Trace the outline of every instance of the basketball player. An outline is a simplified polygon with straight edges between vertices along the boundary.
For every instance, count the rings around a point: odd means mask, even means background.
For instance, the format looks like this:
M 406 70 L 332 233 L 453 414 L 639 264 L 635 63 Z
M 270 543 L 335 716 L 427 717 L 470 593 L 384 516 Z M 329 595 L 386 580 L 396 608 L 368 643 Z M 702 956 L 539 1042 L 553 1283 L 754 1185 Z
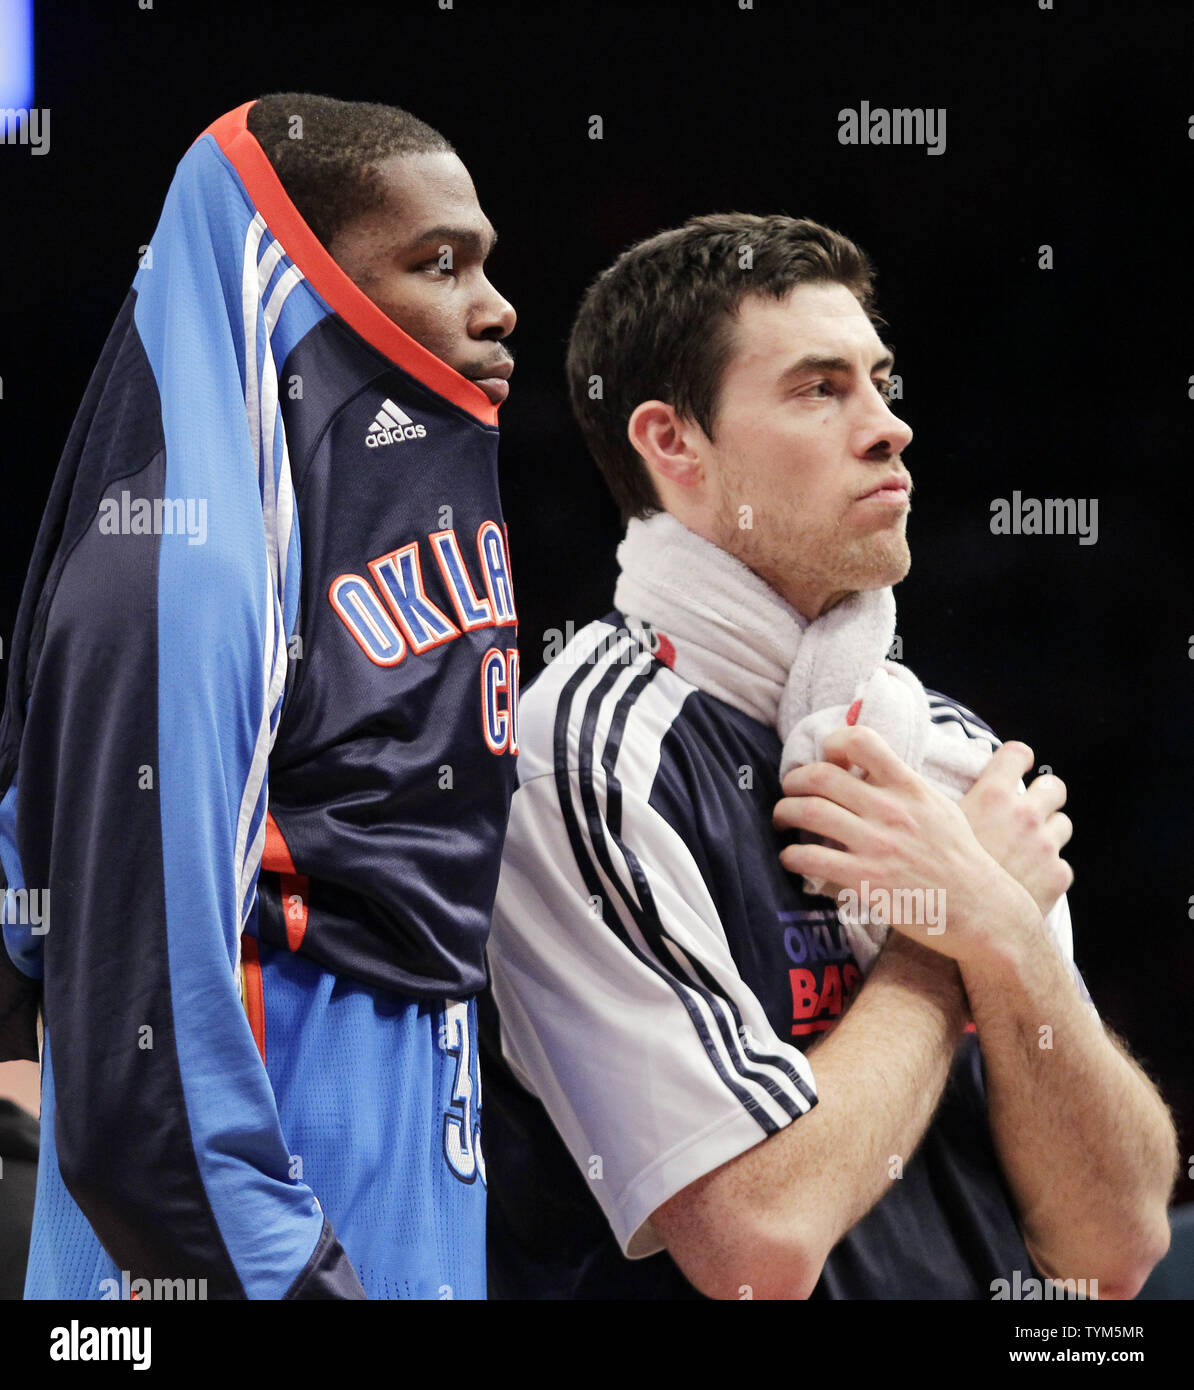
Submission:
M 573 328 L 568 363 L 574 410 L 628 524 L 613 612 L 586 627 L 528 688 L 521 705 L 519 770 L 489 950 L 498 1017 L 484 1019 L 491 1292 L 508 1297 L 990 1298 L 1041 1274 L 1103 1297 L 1132 1298 L 1168 1244 L 1166 1202 L 1175 1174 L 1175 1137 L 1166 1109 L 1144 1074 L 1102 1026 L 1072 963 L 1062 783 L 1045 776 L 1017 795 L 1033 756 L 886 658 L 895 628 L 891 587 L 908 572 L 909 430 L 888 405 L 892 358 L 873 328 L 871 268 L 852 242 L 810 221 L 731 215 L 698 218 L 630 248 L 589 290 Z
M 514 311 L 485 277 L 494 237 L 464 166 L 441 135 L 398 108 L 281 93 L 230 111 L 201 135 L 178 166 L 159 223 L 89 386 L 51 492 L 20 609 L 0 743 L 0 856 L 7 882 L 3 1006 L 8 1052 L 36 1057 L 33 1012 L 44 1011 L 41 1158 L 27 1298 L 484 1298 L 485 1169 L 479 1139 L 475 995 L 485 982 L 484 950 L 514 774 L 515 614 L 497 480 L 497 408 L 507 393 Z

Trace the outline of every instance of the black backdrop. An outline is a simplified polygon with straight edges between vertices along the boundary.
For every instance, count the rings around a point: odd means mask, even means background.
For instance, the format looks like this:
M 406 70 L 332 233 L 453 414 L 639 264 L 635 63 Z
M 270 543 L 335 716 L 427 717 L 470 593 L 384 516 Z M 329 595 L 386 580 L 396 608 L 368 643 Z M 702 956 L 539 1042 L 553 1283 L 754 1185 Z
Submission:
M 1194 413 L 1194 347 L 1189 334 L 1189 195 L 1193 157 L 1192 20 L 1188 3 L 913 5 L 720 0 L 644 5 L 417 0 L 382 5 L 62 4 L 38 3 L 35 105 L 52 111 L 50 153 L 0 146 L 3 319 L 0 331 L 0 637 L 8 646 L 25 567 L 53 470 L 90 371 L 152 231 L 176 160 L 214 116 L 266 90 L 297 89 L 406 105 L 455 142 L 501 235 L 491 277 L 519 310 L 513 395 L 502 410 L 504 491 L 520 610 L 525 679 L 539 669 L 548 630 L 581 624 L 610 607 L 618 520 L 567 412 L 561 362 L 572 311 L 586 283 L 628 242 L 698 212 L 738 209 L 812 216 L 850 234 L 872 254 L 916 439 L 905 457 L 919 487 L 910 527 L 914 570 L 897 592 L 905 660 L 925 681 L 973 706 L 1005 736 L 1025 739 L 1069 784 L 1077 957 L 1102 1013 L 1158 1079 L 1183 1124 L 1182 1200 L 1193 1198 L 1194 1080 L 1189 1013 L 1194 974 L 1189 802 L 1191 785 L 1190 421 Z M 1098 498 L 1098 539 L 992 536 L 989 503 L 1017 489 L 1027 497 Z M 838 110 L 879 106 L 947 109 L 946 150 L 840 145 Z M 589 139 L 590 116 L 603 117 L 603 140 Z M 1053 269 L 1039 268 L 1040 247 L 1052 247 Z

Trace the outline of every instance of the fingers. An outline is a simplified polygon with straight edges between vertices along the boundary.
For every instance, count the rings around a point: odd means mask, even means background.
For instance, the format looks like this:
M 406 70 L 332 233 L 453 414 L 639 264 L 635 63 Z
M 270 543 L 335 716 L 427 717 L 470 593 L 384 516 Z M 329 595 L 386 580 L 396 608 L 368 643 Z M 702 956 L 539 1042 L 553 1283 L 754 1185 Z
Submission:
M 862 815 L 873 800 L 873 791 L 860 779 L 851 775 L 840 765 L 821 762 L 802 765 L 789 771 L 783 780 L 782 786 L 786 798 L 799 798 L 818 797 L 835 803 L 856 815 Z M 776 807 L 784 805 L 782 801 Z
M 1073 884 L 1075 878 L 1072 868 L 1066 860 L 1057 858 L 1051 867 L 1047 879 L 1043 880 L 1036 897 L 1042 916 L 1046 916 L 1063 894 L 1069 891 Z
M 784 798 L 776 804 L 773 813 L 773 824 L 780 829 L 803 829 L 839 842 L 848 849 L 858 850 L 860 837 L 865 834 L 865 824 L 858 815 L 821 796 L 797 796 Z
M 795 844 L 783 848 L 779 857 L 784 868 L 792 873 L 826 880 L 827 884 L 849 883 L 855 872 L 855 861 L 847 852 L 816 844 Z
M 1073 824 L 1068 816 L 1061 812 L 1055 812 L 1046 823 L 1046 828 L 1058 850 L 1064 847 L 1071 840 L 1073 833 Z
M 823 745 L 823 758 L 840 766 L 854 765 L 862 769 L 868 781 L 877 786 L 909 789 L 920 785 L 920 779 L 897 755 L 875 730 L 862 726 L 852 726 L 836 730 L 825 738 Z
M 822 761 L 831 764 L 849 772 L 851 765 L 851 760 L 843 749 L 839 748 L 830 737 L 824 740 L 822 751 Z
M 1034 802 L 1045 816 L 1060 809 L 1065 804 L 1067 797 L 1067 788 L 1061 779 L 1050 773 L 1035 778 L 1028 788 L 1026 796 Z
M 1017 794 L 1021 779 L 1034 763 L 1035 756 L 1030 746 L 1016 741 L 1002 744 L 995 752 L 987 766 L 976 780 L 972 791 L 980 790 L 993 795 L 1001 793 Z

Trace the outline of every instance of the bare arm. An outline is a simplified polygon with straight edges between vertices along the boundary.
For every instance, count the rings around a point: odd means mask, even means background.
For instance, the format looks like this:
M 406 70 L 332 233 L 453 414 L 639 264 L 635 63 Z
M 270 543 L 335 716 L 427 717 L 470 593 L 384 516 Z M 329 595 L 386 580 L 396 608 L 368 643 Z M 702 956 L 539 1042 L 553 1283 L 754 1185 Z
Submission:
M 1071 829 L 1059 809 L 1065 790 L 1057 778 L 1042 779 L 1021 795 L 1019 780 L 1033 758 L 1022 743 L 1002 747 L 959 807 L 915 776 L 906 776 L 889 766 L 890 749 L 875 749 L 873 732 L 855 728 L 834 735 L 825 745 L 868 771 L 866 783 L 824 764 L 799 769 L 785 780 L 784 821 L 830 836 L 845 848 L 799 846 L 783 852 L 790 866 L 857 890 L 863 878 L 888 888 L 940 888 L 949 902 L 945 932 L 931 935 L 923 924 L 897 922 L 894 929 L 957 961 L 968 993 L 990 1082 L 991 1126 L 1032 1256 L 1053 1277 L 1097 1279 L 1105 1296 L 1132 1297 L 1169 1244 L 1165 1205 L 1174 1178 L 1175 1140 L 1165 1107 L 1147 1079 L 1114 1044 L 1080 998 L 1077 987 L 1045 931 L 1043 915 L 1073 879 L 1059 852 Z M 910 853 L 904 830 L 910 824 L 937 855 L 934 867 Z
M 889 1164 L 893 1154 L 906 1160 L 919 1143 L 936 1109 L 967 1014 L 955 963 L 893 934 L 844 1018 L 809 1054 L 817 1078 L 819 1102 L 813 1110 L 760 1144 L 694 1182 L 656 1210 L 651 1223 L 690 1282 L 709 1297 L 738 1298 L 746 1285 L 754 1298 L 805 1298 L 812 1291 L 831 1247 L 890 1189 Z
M 852 727 L 826 739 L 824 762 L 789 773 L 776 823 L 802 827 L 841 845 L 792 845 L 780 855 L 787 868 L 859 891 L 864 880 L 874 887 L 941 893 L 948 902 L 947 930 L 936 936 L 922 923 L 897 923 L 898 931 L 939 957 L 942 974 L 902 952 L 894 932 L 861 994 L 836 1030 L 811 1054 L 822 1102 L 785 1131 L 686 1188 L 656 1212 L 652 1223 L 690 1279 L 705 1292 L 733 1297 L 748 1283 L 756 1296 L 801 1297 L 812 1290 L 827 1252 L 885 1191 L 887 1155 L 910 1153 L 927 1127 L 943 1086 L 963 1018 L 959 978 L 969 992 L 989 1079 L 992 1128 L 1031 1254 L 1046 1275 L 1097 1278 L 1104 1296 L 1133 1296 L 1169 1242 L 1164 1208 L 1174 1173 L 1174 1134 L 1163 1104 L 1145 1077 L 1107 1035 L 1084 1003 L 1044 930 L 1043 915 L 1073 877 L 1057 852 L 1069 834 L 1069 821 L 1043 804 L 1058 797 L 1051 783 L 1011 804 L 1020 772 L 1013 744 L 1002 749 L 961 808 L 912 773 L 872 731 Z M 1040 1048 L 1044 1024 L 1066 1039 L 1064 1047 Z M 864 768 L 864 781 L 847 775 L 851 763 Z
M 1170 1243 L 1165 1209 L 1176 1173 L 1177 1145 L 1167 1110 L 1147 1078 L 1113 1040 L 1080 997 L 1070 974 L 1040 925 L 1029 922 L 1024 933 L 995 957 L 963 968 L 986 1068 L 991 1130 L 1019 1211 L 1024 1239 L 1038 1267 L 1053 1278 L 1097 1280 L 1101 1298 L 1133 1298 Z
M 1098 1280 L 1100 1298 L 1133 1298 L 1170 1242 L 1165 1209 L 1176 1173 L 1177 1144 L 1169 1112 L 1147 1077 L 1081 998 L 1069 970 L 1044 931 L 1039 912 L 1027 911 L 983 952 L 961 966 L 984 1056 L 993 1136 L 1020 1212 L 1022 1232 L 1037 1267 L 1054 1278 Z M 1029 889 L 1040 912 L 1046 912 L 1073 876 L 1056 852 L 1069 837 L 1070 823 L 1060 812 L 1066 792 L 1058 778 L 1038 778 L 1025 794 L 1018 794 L 1019 780 L 1035 759 L 1023 744 L 1006 744 L 962 806 L 982 843 Z
M 756 1297 L 803 1297 L 812 1291 L 828 1252 L 887 1189 L 889 1156 L 907 1158 L 924 1134 L 942 1091 L 966 1014 L 955 962 L 892 936 L 854 1004 L 831 1034 L 810 1055 L 820 1098 L 817 1107 L 762 1144 L 688 1187 L 655 1213 L 652 1224 L 686 1274 L 702 1291 L 736 1297 L 739 1286 L 748 1283 Z M 821 845 L 791 845 L 780 858 L 792 872 L 807 872 L 833 883 L 947 887 L 951 920 L 978 922 L 991 904 L 1024 893 L 980 846 L 959 808 L 915 776 L 873 731 L 850 728 L 825 740 L 827 762 L 798 769 L 785 778 L 786 799 L 776 807 L 776 824 L 799 826 L 862 849 L 856 858 Z M 848 775 L 852 762 L 864 767 L 867 782 Z

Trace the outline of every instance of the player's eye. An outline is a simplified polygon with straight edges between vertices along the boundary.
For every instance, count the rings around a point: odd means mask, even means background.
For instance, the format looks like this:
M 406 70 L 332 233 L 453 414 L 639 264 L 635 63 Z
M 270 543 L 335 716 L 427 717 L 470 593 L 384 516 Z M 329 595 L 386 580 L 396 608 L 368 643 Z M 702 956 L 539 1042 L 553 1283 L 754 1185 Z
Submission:
M 889 402 L 892 398 L 893 383 L 888 379 L 875 379 L 874 383 L 877 389 L 884 400 Z

